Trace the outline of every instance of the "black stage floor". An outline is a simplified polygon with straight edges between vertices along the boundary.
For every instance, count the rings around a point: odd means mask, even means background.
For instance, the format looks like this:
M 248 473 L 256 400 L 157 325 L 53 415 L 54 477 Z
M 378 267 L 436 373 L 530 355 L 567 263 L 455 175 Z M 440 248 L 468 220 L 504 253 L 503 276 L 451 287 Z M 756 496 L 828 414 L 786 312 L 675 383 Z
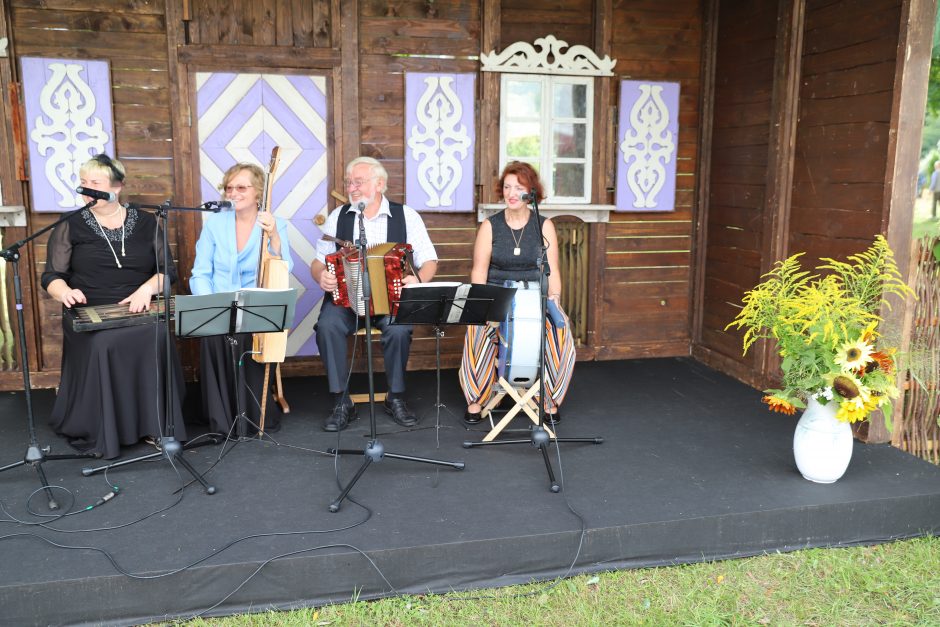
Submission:
M 298 607 L 408 593 L 440 592 L 541 580 L 564 574 L 719 559 L 818 546 L 875 543 L 940 531 L 940 469 L 886 445 L 856 445 L 848 473 L 834 485 L 816 485 L 802 479 L 793 465 L 791 444 L 796 418 L 768 413 L 755 391 L 688 359 L 579 363 L 558 436 L 603 436 L 604 444 L 563 444 L 559 466 L 554 446 L 550 455 L 564 487 L 560 495 L 550 492 L 542 456 L 528 444 L 464 449 L 461 442 L 484 432 L 467 432 L 458 421 L 463 408 L 454 370 L 442 373 L 442 419 L 435 429 L 435 372 L 409 374 L 411 404 L 424 418 L 416 430 L 403 430 L 379 413 L 380 438 L 389 452 L 467 462 L 464 471 L 389 458 L 370 467 L 337 514 L 327 511 L 338 490 L 333 457 L 317 453 L 337 444 L 337 436 L 319 430 L 328 403 L 322 377 L 284 381 L 292 409 L 274 443 L 240 442 L 208 474 L 219 491 L 210 497 L 196 484 L 175 495 L 181 480 L 165 460 L 127 466 L 107 473 L 121 494 L 105 505 L 40 527 L 4 522 L 0 527 L 0 621 L 4 624 L 124 624 L 169 618 Z M 74 512 L 94 503 L 111 489 L 102 474 L 82 477 L 83 461 L 50 461 L 43 464 L 51 482 L 74 494 Z M 0 395 L 0 467 L 22 457 L 27 441 L 23 393 Z M 27 511 L 27 499 L 39 484 L 35 471 L 22 466 L 0 474 L 1 519 L 38 520 Z M 63 454 L 69 448 L 44 425 L 53 394 L 42 390 L 33 394 L 40 442 Z M 362 448 L 368 429 L 367 416 L 341 435 L 341 447 Z M 207 469 L 223 447 L 205 446 L 185 454 L 196 468 Z M 341 457 L 337 469 L 344 482 L 353 476 L 363 456 Z M 41 493 L 28 501 L 33 511 L 47 512 Z M 152 451 L 142 444 L 128 453 Z

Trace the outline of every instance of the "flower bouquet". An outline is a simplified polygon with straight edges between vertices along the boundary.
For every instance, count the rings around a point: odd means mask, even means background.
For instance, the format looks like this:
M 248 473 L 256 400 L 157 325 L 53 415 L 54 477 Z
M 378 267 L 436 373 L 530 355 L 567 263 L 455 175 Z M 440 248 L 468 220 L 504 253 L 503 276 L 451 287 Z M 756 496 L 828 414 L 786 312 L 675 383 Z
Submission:
M 864 420 L 877 408 L 882 408 L 889 430 L 892 401 L 900 395 L 895 380 L 895 348 L 878 345 L 880 317 L 877 312 L 882 305 L 891 307 L 883 298 L 890 293 L 903 297 L 914 293 L 901 279 L 891 250 L 883 236 L 879 235 L 866 252 L 848 257 L 847 263 L 824 257 L 813 275 L 801 269 L 798 254 L 776 264 L 773 270 L 762 277 L 763 281 L 744 295 L 742 311 L 726 328 L 746 329 L 743 340 L 744 354 L 759 339 L 772 339 L 777 344 L 783 374 L 782 389 L 767 389 L 763 400 L 773 410 L 792 415 L 812 397 L 822 405 L 837 403 L 836 419 L 850 423 Z

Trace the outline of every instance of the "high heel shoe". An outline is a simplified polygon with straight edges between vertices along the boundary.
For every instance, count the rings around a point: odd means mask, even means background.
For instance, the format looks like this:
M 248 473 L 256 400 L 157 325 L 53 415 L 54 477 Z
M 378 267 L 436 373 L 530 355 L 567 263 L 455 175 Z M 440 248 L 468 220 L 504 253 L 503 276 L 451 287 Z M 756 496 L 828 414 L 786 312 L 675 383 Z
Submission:
M 481 411 L 475 412 L 470 412 L 468 408 L 463 417 L 463 421 L 465 425 L 470 426 L 474 426 L 478 424 L 482 421 L 482 416 Z

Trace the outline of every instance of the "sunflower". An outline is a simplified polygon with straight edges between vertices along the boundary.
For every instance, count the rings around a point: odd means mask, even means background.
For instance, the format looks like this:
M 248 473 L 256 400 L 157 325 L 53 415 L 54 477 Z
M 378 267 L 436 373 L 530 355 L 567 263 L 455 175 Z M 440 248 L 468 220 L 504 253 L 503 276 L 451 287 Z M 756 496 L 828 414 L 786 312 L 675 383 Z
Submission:
M 768 405 L 770 410 L 789 415 L 795 414 L 796 410 L 795 406 L 785 399 L 775 396 L 770 395 L 762 397 L 762 401 Z
M 873 347 L 862 339 L 845 343 L 838 351 L 834 359 L 835 363 L 840 365 L 846 370 L 855 370 L 866 365 L 873 360 L 872 355 L 873 351 Z
M 871 355 L 873 362 L 884 374 L 889 376 L 893 374 L 894 370 L 894 362 L 891 356 L 886 351 L 874 351 Z

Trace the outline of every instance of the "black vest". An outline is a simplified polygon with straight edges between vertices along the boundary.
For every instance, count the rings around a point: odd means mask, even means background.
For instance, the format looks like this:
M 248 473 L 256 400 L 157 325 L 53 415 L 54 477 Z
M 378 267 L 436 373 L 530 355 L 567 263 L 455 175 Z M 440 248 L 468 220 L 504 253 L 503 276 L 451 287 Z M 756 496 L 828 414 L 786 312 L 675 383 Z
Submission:
M 407 242 L 407 230 L 403 205 L 389 200 L 390 215 L 387 220 L 387 234 L 385 242 L 368 242 L 370 246 L 386 242 L 401 243 Z M 336 236 L 339 240 L 354 241 L 358 232 L 357 213 L 351 211 L 351 204 L 346 204 L 341 208 L 338 218 Z M 337 250 L 341 247 L 337 244 Z

